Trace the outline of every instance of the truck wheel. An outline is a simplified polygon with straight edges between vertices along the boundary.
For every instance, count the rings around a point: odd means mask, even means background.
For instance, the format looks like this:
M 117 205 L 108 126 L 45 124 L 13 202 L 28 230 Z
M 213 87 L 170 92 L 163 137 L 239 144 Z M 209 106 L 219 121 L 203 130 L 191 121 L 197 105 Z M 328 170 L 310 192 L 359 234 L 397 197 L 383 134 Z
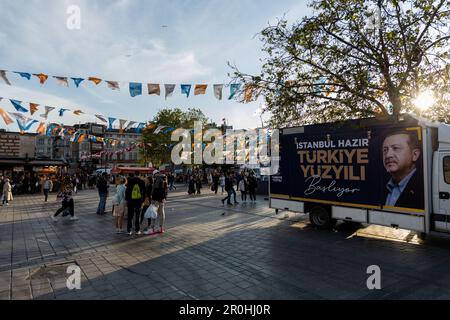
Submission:
M 336 220 L 331 218 L 331 213 L 323 207 L 321 206 L 315 206 L 310 210 L 309 217 L 311 224 L 319 229 L 330 229 L 335 225 L 336 221 Z

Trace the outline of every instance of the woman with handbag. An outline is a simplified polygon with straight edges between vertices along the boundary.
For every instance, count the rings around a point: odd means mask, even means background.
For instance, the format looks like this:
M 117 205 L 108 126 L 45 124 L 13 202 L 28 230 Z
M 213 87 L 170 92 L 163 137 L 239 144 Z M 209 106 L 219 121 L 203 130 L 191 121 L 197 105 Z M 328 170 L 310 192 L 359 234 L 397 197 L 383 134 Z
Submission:
M 152 199 L 157 209 L 157 218 L 152 220 L 151 228 L 151 232 L 145 233 L 147 234 L 164 233 L 165 211 L 165 205 L 167 197 L 168 191 L 168 186 L 167 179 L 165 175 L 158 175 L 155 180 L 152 195 Z M 156 220 L 158 220 L 160 225 L 159 231 L 155 231 Z
M 116 193 L 113 198 L 113 214 L 115 222 L 116 234 L 123 233 L 123 222 L 125 214 L 127 210 L 127 202 L 125 199 L 126 185 L 125 187 L 126 182 L 126 178 L 122 177 L 116 179 L 117 182 Z
M 145 199 L 143 204 L 142 207 L 140 219 L 140 223 L 141 225 L 144 220 L 144 218 L 147 218 L 147 226 L 144 230 L 144 234 L 151 226 L 151 218 L 145 217 L 145 212 L 146 214 L 147 210 L 151 204 L 152 200 L 153 182 L 153 178 L 152 176 L 148 176 L 145 181 Z

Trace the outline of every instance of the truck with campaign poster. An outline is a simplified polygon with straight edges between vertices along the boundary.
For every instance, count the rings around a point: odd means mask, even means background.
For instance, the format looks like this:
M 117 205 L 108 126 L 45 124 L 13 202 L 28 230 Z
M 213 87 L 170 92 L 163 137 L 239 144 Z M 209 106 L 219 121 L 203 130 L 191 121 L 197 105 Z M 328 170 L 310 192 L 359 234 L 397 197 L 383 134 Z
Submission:
M 279 167 L 277 172 L 270 177 L 270 207 L 279 210 L 309 213 L 310 223 L 319 228 L 330 228 L 339 220 L 381 225 L 418 231 L 423 236 L 431 232 L 450 232 L 450 125 L 426 121 L 406 114 L 399 116 L 396 120 L 371 118 L 280 129 L 279 146 Z

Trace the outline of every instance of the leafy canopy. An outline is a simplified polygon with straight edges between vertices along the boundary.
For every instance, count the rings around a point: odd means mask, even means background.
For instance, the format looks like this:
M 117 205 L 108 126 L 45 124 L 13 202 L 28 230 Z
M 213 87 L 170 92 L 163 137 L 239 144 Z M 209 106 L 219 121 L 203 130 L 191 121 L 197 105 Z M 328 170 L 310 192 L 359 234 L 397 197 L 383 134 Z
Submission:
M 271 125 L 278 126 L 330 121 L 359 117 L 397 115 L 402 112 L 411 112 L 436 120 L 450 122 L 449 61 L 449 51 L 450 1 L 416 0 L 316 0 L 308 4 L 314 13 L 290 25 L 283 17 L 276 25 L 265 28 L 259 35 L 263 45 L 262 50 L 266 53 L 260 74 L 252 75 L 241 72 L 235 65 L 231 65 L 233 81 L 239 81 L 252 88 L 255 96 L 263 95 L 266 103 L 264 112 L 271 112 Z M 436 103 L 426 111 L 419 111 L 412 101 L 424 90 L 433 90 Z

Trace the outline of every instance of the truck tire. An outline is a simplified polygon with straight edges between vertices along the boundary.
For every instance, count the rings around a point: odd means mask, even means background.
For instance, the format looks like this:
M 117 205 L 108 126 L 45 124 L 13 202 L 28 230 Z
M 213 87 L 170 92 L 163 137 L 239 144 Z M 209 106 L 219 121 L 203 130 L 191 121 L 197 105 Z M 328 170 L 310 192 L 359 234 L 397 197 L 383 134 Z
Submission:
M 331 229 L 335 225 L 336 221 L 335 219 L 332 219 L 331 214 L 327 209 L 321 206 L 315 206 L 310 210 L 309 217 L 310 221 L 313 226 L 319 229 Z

